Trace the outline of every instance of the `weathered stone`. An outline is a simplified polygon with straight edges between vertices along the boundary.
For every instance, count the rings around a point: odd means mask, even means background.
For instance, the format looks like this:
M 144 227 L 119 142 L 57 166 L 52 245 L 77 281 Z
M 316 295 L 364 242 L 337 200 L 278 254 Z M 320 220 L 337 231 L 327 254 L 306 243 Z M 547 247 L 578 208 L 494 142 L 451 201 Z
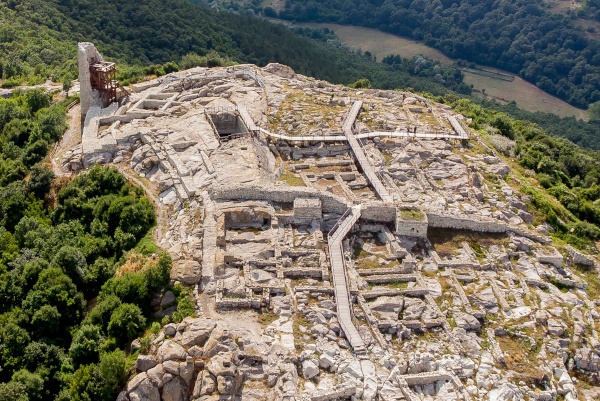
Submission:
M 335 361 L 334 357 L 324 353 L 319 358 L 319 367 L 320 367 L 324 369 L 328 369 L 332 367 L 334 365 Z
M 187 387 L 183 381 L 180 378 L 176 377 L 174 379 L 165 384 L 162 390 L 162 401 L 187 401 Z
M 567 249 L 574 263 L 579 265 L 586 266 L 592 266 L 594 265 L 594 261 L 589 257 L 580 252 L 571 246 L 569 245 Z
M 523 251 L 529 251 L 533 245 L 533 241 L 530 240 L 526 238 L 518 236 L 513 236 L 511 239 L 512 242 L 518 250 Z
M 173 304 L 176 300 L 175 296 L 172 291 L 167 291 L 164 295 L 161 300 L 160 306 L 164 308 L 165 307 L 167 307 Z
M 403 313 L 403 319 L 408 320 L 418 320 L 426 309 L 426 305 L 423 301 L 411 299 L 410 301 L 406 300 L 406 304 Z
M 189 386 L 192 380 L 194 373 L 194 365 L 193 361 L 188 361 L 190 362 L 183 362 L 179 364 L 179 374 L 180 376 L 188 386 Z
M 179 376 L 179 362 L 172 360 L 167 360 L 169 361 L 164 361 L 162 364 L 165 371 L 175 376 Z
M 195 345 L 199 346 L 203 346 L 216 326 L 216 324 L 213 320 L 209 319 L 200 318 L 200 319 L 187 320 L 187 326 L 186 330 L 182 333 L 181 340 L 181 344 L 185 347 L 190 347 Z
M 174 263 L 171 270 L 171 279 L 190 285 L 195 284 L 199 282 L 201 278 L 201 274 L 202 270 L 199 262 L 192 260 L 179 260 Z
M 150 369 L 146 372 L 148 376 L 148 377 L 156 386 L 160 388 L 164 385 L 164 381 L 163 379 L 166 372 L 162 364 L 159 364 L 154 367 Z
M 149 378 L 144 378 L 133 390 L 128 392 L 129 400 L 132 401 L 161 401 L 161 397 L 158 388 L 151 382 Z
M 359 380 L 362 380 L 364 376 L 363 375 L 361 364 L 359 360 L 353 359 L 350 362 L 342 372 L 343 373 L 348 373 L 350 376 L 355 378 Z
M 235 387 L 235 381 L 233 376 L 218 376 L 217 379 L 217 391 L 222 395 L 228 395 L 233 394 Z
M 236 367 L 232 362 L 232 356 L 231 352 L 220 352 L 219 354 L 211 358 L 210 362 L 207 364 L 207 368 L 211 374 L 212 374 L 216 377 L 221 376 L 233 376 L 235 372 Z
M 193 397 L 196 398 L 201 397 L 205 395 L 210 395 L 216 391 L 216 379 L 206 370 L 205 370 L 198 374 L 195 384 L 193 392 Z
M 552 335 L 557 336 L 559 337 L 563 335 L 565 330 L 563 325 L 558 321 L 558 320 L 550 318 L 552 319 L 548 319 L 548 333 Z
M 488 397 L 489 401 L 512 401 L 518 397 L 520 398 L 521 393 L 515 385 L 511 383 L 505 383 L 498 387 L 493 389 L 488 393 Z
M 157 353 L 159 360 L 163 362 L 173 360 L 185 360 L 187 355 L 186 351 L 182 346 L 175 342 L 170 340 L 165 340 L 158 350 Z
M 134 378 L 130 380 L 127 386 L 127 391 L 130 392 L 134 390 L 143 381 L 148 377 L 146 373 L 142 372 L 135 376 L 134 377 Z
M 272 63 L 268 64 L 264 67 L 264 71 L 274 74 L 283 78 L 293 78 L 295 75 L 294 71 L 289 67 L 281 64 L 275 63 Z
M 311 360 L 305 360 L 302 364 L 302 374 L 305 379 L 310 379 L 318 375 L 319 373 L 319 369 L 317 365 Z
M 473 316 L 469 314 L 460 312 L 453 312 L 453 316 L 457 326 L 465 329 L 466 330 L 480 330 L 481 326 L 480 322 Z
M 154 356 L 150 355 L 139 355 L 136 361 L 136 368 L 138 371 L 145 372 L 150 369 L 156 366 L 158 362 L 156 358 Z
M 166 325 L 165 325 L 163 330 L 164 330 L 165 335 L 169 337 L 174 337 L 177 332 L 176 329 L 176 325 L 171 323 Z

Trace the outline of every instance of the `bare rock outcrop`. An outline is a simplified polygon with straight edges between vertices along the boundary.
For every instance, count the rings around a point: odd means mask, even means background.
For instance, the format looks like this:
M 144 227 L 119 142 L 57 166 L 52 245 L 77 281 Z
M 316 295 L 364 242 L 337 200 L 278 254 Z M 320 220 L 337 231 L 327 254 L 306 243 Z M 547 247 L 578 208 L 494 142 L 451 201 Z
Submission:
M 248 330 L 228 327 L 208 318 L 187 318 L 177 325 L 168 324 L 153 342 L 148 355 L 139 355 L 135 366 L 139 373 L 129 381 L 125 391 L 119 395 L 121 401 L 183 401 L 213 398 L 224 400 L 240 399 L 245 383 L 250 381 L 261 386 L 280 362 L 277 358 L 267 357 L 269 347 Z M 271 379 L 274 386 L 281 378 L 277 375 Z

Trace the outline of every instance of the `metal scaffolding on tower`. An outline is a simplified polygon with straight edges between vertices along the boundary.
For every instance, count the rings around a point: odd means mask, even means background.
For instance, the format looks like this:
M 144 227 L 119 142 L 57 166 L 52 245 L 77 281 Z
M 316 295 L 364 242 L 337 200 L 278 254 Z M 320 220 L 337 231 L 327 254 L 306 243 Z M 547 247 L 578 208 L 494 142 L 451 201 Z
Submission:
M 95 62 L 90 65 L 90 79 L 92 88 L 99 91 L 103 104 L 103 107 L 106 107 L 112 103 L 118 101 L 123 97 L 131 95 L 116 79 L 116 68 L 115 63 L 99 61 L 101 62 Z

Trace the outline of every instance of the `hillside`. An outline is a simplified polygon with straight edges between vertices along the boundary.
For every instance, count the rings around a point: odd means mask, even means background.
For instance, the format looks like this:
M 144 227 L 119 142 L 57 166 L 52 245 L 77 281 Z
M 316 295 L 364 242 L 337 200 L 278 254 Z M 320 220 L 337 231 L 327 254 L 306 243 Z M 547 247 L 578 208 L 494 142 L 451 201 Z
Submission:
M 566 102 L 542 90 L 538 87 L 511 73 L 489 67 L 483 67 L 471 64 L 476 69 L 457 65 L 457 61 L 446 56 L 438 50 L 428 46 L 420 41 L 395 35 L 371 28 L 325 23 L 302 23 L 301 26 L 307 26 L 317 28 L 328 28 L 335 33 L 341 42 L 360 49 L 364 52 L 368 51 L 379 60 L 386 62 L 390 61 L 389 56 L 398 56 L 409 59 L 420 55 L 435 60 L 439 60 L 443 65 L 452 66 L 460 69 L 464 76 L 463 82 L 472 87 L 472 94 L 482 98 L 504 104 L 514 101 L 518 107 L 531 112 L 538 112 L 553 113 L 561 117 L 573 116 L 578 119 L 589 120 L 587 111 L 573 106 Z
M 429 3 L 418 1 L 386 1 L 368 2 L 349 0 L 341 0 L 322 2 L 299 0 L 290 0 L 278 14 L 280 18 L 303 22 L 334 22 L 339 24 L 364 26 L 420 40 L 453 58 L 466 60 L 503 69 L 517 74 L 548 92 L 566 100 L 576 106 L 584 108 L 600 99 L 597 80 L 600 75 L 600 43 L 587 37 L 584 31 L 574 26 L 571 21 L 563 16 L 546 12 L 541 1 L 525 1 L 507 2 L 464 0 L 457 2 L 434 1 Z
M 112 60 L 119 60 L 120 78 L 132 82 L 145 75 L 119 107 L 94 108 L 80 134 L 80 111 L 95 95 L 82 87 L 79 98 L 47 93 L 43 88 L 16 90 L 0 101 L 0 401 L 136 401 L 291 400 L 439 401 L 596 400 L 600 392 L 600 301 L 600 155 L 548 134 L 541 125 L 512 117 L 523 111 L 493 104 L 482 106 L 449 90 L 463 89 L 460 74 L 424 59 L 395 59 L 389 66 L 326 44 L 330 31 L 291 30 L 253 18 L 201 9 L 185 1 L 61 1 L 11 0 L 0 4 L 0 65 L 4 86 L 36 82 L 48 76 L 68 82 L 75 73 L 77 40 L 96 40 Z M 594 129 L 592 124 L 538 114 L 539 121 L 581 132 Z M 288 59 L 299 71 L 270 61 Z M 337 85 L 318 78 L 328 78 L 351 85 Z
M 285 63 L 306 74 L 336 82 L 348 84 L 366 76 L 378 87 L 414 87 L 420 90 L 441 94 L 446 90 L 443 85 L 408 73 L 410 66 L 402 70 L 387 68 L 372 61 L 300 36 L 281 26 L 266 23 L 255 18 L 216 12 L 200 8 L 185 0 L 171 0 L 167 2 L 155 0 L 141 3 L 131 0 L 122 1 L 117 4 L 110 1 L 58 1 L 27 0 L 0 4 L 0 18 L 5 25 L 0 60 L 5 85 L 24 81 L 34 82 L 50 75 L 57 81 L 75 77 L 75 57 L 74 46 L 77 41 L 94 41 L 109 58 L 132 66 L 121 71 L 121 79 L 144 77 L 143 67 L 181 61 L 183 56 L 193 53 L 203 56 L 212 51 L 239 62 L 247 62 L 263 65 L 273 61 Z M 447 82 L 447 86 L 458 89 L 461 83 L 459 77 L 458 81 Z M 36 36 L 38 29 L 42 34 Z

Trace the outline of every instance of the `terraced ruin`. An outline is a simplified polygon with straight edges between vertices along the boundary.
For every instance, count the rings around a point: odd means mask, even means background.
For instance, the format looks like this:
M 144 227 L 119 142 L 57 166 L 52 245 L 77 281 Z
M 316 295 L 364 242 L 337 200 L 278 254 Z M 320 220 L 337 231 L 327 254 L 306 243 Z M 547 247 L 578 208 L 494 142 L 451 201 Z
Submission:
M 521 194 L 508 166 L 470 130 L 462 117 L 446 106 L 408 92 L 352 89 L 298 75 L 286 66 L 271 64 L 263 68 L 250 65 L 214 69 L 197 68 L 135 85 L 128 101 L 105 108 L 92 105 L 86 113 L 81 143 L 66 154 L 62 169 L 74 172 L 96 163 L 112 163 L 154 193 L 168 215 L 155 237 L 174 259 L 171 279 L 194 287 L 198 317 L 166 325 L 152 344 L 149 354 L 138 357 L 136 373 L 118 400 L 481 400 L 500 401 L 519 400 L 592 399 L 600 365 L 598 283 L 596 260 L 567 245 L 552 243 L 549 226 L 534 215 L 529 197 Z

